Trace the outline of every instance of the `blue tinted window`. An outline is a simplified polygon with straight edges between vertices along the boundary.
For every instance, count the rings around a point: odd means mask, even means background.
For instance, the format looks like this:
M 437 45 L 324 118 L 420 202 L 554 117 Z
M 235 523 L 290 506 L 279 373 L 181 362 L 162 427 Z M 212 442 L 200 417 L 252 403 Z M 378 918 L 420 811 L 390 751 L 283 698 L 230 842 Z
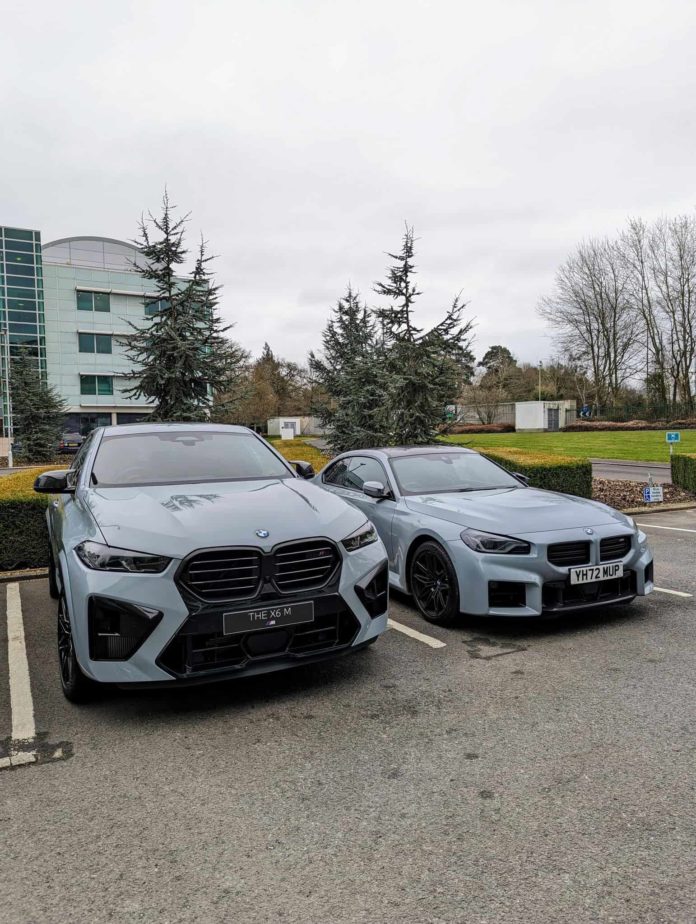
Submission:
M 83 395 L 96 395 L 96 376 L 92 375 L 82 375 L 80 378 L 80 393 Z
M 79 352 L 84 353 L 94 353 L 95 351 L 94 335 L 87 333 L 79 333 L 78 336 Z
M 96 353 L 105 354 L 112 354 L 112 339 L 111 335 L 105 334 L 95 334 L 94 337 L 95 341 Z
M 22 287 L 34 289 L 35 287 L 34 275 L 32 271 L 31 278 L 26 278 L 19 276 L 12 276 L 7 272 L 7 286 Z
M 99 395 L 113 395 L 113 379 L 109 376 L 97 376 L 97 391 Z
M 86 310 L 93 311 L 93 294 L 90 292 L 86 292 L 78 291 L 76 294 L 76 304 L 78 310 Z
M 97 293 L 93 293 L 94 299 L 94 311 L 109 312 L 110 310 L 110 295 L 107 293 Z

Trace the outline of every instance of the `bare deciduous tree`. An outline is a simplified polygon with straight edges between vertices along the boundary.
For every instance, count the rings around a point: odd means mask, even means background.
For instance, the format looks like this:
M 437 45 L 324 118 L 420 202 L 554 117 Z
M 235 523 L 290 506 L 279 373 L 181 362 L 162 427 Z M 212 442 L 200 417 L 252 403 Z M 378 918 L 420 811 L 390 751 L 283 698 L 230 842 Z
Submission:
M 557 272 L 554 294 L 541 300 L 540 313 L 558 331 L 560 348 L 586 364 L 593 382 L 598 403 L 602 404 L 614 402 L 621 388 L 636 371 L 639 335 L 634 322 L 634 313 L 628 285 L 628 272 L 617 245 L 607 239 L 589 241 L 580 245 Z

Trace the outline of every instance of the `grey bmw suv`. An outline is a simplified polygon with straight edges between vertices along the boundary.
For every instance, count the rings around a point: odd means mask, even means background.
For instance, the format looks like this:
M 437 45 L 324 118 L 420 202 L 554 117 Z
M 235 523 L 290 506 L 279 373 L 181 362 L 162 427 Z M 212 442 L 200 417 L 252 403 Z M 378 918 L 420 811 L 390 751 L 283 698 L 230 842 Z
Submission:
M 98 684 L 186 684 L 272 671 L 345 654 L 375 641 L 387 626 L 388 578 L 386 550 L 366 515 L 307 481 L 314 473 L 307 463 L 289 463 L 261 437 L 242 427 L 204 424 L 143 424 L 96 429 L 84 443 L 69 470 L 44 473 L 36 479 L 35 490 L 56 495 L 47 512 L 50 552 L 50 593 L 58 599 L 57 636 L 62 689 L 70 701 L 89 699 Z

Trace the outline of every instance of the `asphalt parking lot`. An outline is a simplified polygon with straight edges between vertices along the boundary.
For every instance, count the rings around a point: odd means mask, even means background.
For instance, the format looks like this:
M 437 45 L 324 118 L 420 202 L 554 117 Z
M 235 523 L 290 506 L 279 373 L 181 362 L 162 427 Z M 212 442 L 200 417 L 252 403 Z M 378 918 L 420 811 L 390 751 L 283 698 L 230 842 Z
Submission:
M 658 592 L 623 609 L 537 622 L 477 621 L 447 631 L 426 625 L 403 596 L 392 600 L 393 627 L 373 648 L 336 662 L 234 683 L 177 691 L 113 692 L 89 707 L 71 706 L 60 694 L 54 641 L 55 609 L 43 580 L 0 587 L 0 759 L 7 767 L 0 772 L 0 922 L 414 922 L 555 922 L 690 922 L 696 920 L 696 590 L 696 510 L 639 517 L 654 546 Z

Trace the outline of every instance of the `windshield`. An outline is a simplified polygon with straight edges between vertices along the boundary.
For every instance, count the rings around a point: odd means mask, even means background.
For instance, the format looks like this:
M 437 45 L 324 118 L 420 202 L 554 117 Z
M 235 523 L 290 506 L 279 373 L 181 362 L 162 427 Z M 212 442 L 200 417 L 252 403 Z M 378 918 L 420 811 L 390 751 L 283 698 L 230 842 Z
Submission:
M 413 495 L 449 492 L 474 491 L 498 488 L 521 488 L 520 482 L 502 469 L 482 456 L 475 453 L 464 453 L 442 452 L 392 458 L 391 464 L 402 494 Z
M 92 471 L 91 482 L 103 487 L 112 487 L 134 485 L 153 485 L 284 478 L 293 478 L 293 474 L 264 441 L 252 435 L 238 432 L 165 430 L 148 433 L 129 433 L 105 436 L 101 441 Z

